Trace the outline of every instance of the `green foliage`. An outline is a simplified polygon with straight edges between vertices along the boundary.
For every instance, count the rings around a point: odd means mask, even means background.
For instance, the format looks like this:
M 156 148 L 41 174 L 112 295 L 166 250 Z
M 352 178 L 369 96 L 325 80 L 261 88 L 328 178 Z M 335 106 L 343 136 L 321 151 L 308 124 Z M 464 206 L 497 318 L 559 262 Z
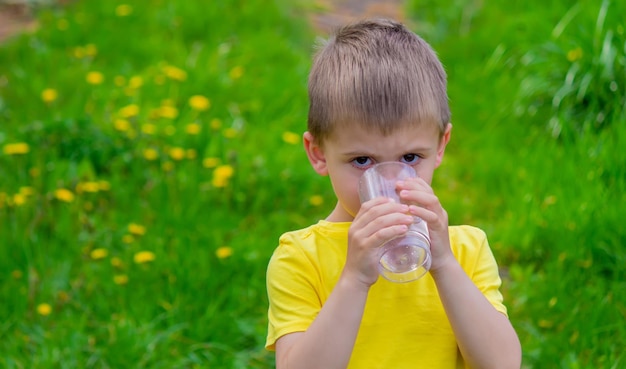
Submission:
M 40 8 L 38 31 L 15 38 L 0 47 L 0 247 L 0 366 L 10 368 L 32 367 L 271 368 L 274 357 L 263 349 L 266 329 L 265 267 L 280 234 L 322 218 L 334 204 L 331 187 L 311 170 L 299 144 L 306 117 L 306 80 L 313 37 L 296 5 L 281 2 L 237 1 L 208 2 L 151 0 L 120 3 L 85 1 Z M 626 260 L 626 237 L 622 225 L 626 189 L 626 129 L 624 113 L 624 31 L 619 19 L 625 7 L 619 2 L 521 2 L 458 0 L 443 3 L 417 0 L 408 3 L 410 23 L 436 48 L 448 72 L 454 131 L 444 163 L 436 172 L 434 187 L 454 223 L 470 223 L 486 229 L 505 278 L 504 291 L 509 313 L 523 343 L 525 368 L 618 368 L 625 364 Z
M 626 255 L 622 205 L 626 200 L 626 158 L 623 148 L 626 143 L 626 129 L 624 112 L 625 58 L 622 2 L 593 2 L 577 1 L 557 2 L 453 1 L 450 6 L 428 7 L 418 0 L 410 2 L 410 12 L 416 18 L 415 29 L 434 44 L 447 68 L 454 128 L 452 142 L 435 179 L 435 188 L 449 212 L 452 222 L 477 224 L 487 230 L 496 256 L 505 271 L 504 291 L 512 320 L 522 341 L 525 368 L 618 368 L 624 365 L 626 298 L 622 292 L 626 286 Z

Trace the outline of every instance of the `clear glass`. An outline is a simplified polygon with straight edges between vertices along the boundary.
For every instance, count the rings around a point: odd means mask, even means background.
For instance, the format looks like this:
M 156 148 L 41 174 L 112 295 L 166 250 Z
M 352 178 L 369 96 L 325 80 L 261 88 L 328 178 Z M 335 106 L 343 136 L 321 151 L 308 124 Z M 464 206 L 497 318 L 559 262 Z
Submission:
M 387 240 L 380 248 L 380 259 L 378 268 L 381 275 L 387 280 L 400 283 L 413 281 L 418 279 L 428 272 L 431 264 L 430 241 L 426 223 L 418 217 L 414 217 L 414 222 L 409 226 L 409 230 L 404 235 Z M 391 198 L 400 203 L 400 198 L 396 187 L 398 181 L 418 176 L 411 166 L 401 162 L 382 162 L 367 169 L 362 176 L 359 183 L 359 194 L 361 203 L 377 197 L 384 197 Z

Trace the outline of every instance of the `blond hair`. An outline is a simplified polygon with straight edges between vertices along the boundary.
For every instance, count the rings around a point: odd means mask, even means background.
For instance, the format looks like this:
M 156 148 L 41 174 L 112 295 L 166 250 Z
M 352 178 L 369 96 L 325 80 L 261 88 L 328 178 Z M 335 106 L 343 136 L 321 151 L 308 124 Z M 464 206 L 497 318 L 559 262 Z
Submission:
M 446 88 L 446 74 L 433 49 L 421 38 L 401 24 L 391 20 L 380 19 L 363 21 L 340 28 L 323 44 L 314 57 L 308 83 L 309 101 L 308 130 L 317 140 L 322 141 L 330 136 L 337 125 L 355 125 L 367 129 L 378 129 L 384 136 L 400 125 L 413 124 L 435 124 L 442 135 L 450 118 L 450 113 Z

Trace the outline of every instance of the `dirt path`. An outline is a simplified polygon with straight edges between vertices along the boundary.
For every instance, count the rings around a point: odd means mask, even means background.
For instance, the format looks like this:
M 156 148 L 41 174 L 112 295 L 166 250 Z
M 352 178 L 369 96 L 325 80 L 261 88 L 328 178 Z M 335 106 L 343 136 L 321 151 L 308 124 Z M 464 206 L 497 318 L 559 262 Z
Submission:
M 367 17 L 389 17 L 400 21 L 404 21 L 403 6 L 403 0 L 313 0 L 319 10 L 311 13 L 309 17 L 313 27 L 321 33 L 327 33 L 337 26 L 359 19 Z M 0 43 L 24 30 L 34 28 L 36 25 L 25 2 L 15 1 L 6 1 L 0 0 Z
M 336 27 L 356 20 L 368 17 L 388 17 L 400 21 L 405 21 L 403 6 L 404 1 L 400 0 L 318 0 L 314 2 L 321 10 L 310 14 L 310 19 L 315 29 L 322 33 L 327 33 Z

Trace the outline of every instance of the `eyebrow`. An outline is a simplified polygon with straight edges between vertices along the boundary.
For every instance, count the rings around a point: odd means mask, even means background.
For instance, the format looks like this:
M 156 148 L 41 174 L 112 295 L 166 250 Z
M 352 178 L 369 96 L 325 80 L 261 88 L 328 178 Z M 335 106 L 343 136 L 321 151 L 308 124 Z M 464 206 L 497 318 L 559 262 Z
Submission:
M 361 150 L 363 151 L 355 151 L 341 152 L 342 155 L 347 156 L 377 156 L 373 154 L 373 153 L 366 150 Z M 432 150 L 432 148 L 420 147 L 414 147 L 412 148 L 404 151 L 403 154 L 409 153 L 424 152 Z

